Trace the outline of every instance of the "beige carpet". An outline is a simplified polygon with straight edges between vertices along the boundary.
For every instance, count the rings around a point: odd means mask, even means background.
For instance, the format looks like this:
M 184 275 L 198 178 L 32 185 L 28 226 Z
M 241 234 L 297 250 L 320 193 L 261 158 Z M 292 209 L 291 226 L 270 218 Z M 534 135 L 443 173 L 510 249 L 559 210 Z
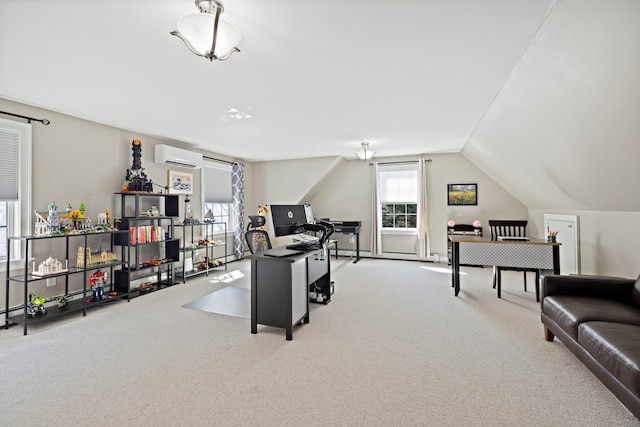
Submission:
M 336 292 L 328 306 L 311 304 L 310 323 L 294 328 L 293 341 L 286 341 L 284 330 L 260 325 L 256 336 L 250 333 L 250 320 L 182 307 L 186 304 L 228 286 L 250 288 L 248 261 L 228 264 L 229 269 L 132 300 L 90 310 L 86 317 L 75 315 L 58 322 L 31 328 L 27 337 L 18 326 L 0 332 L 0 426 L 179 426 L 636 426 L 640 424 L 617 400 L 561 343 L 544 341 L 534 292 L 523 293 L 521 273 L 503 274 L 503 298 L 498 300 L 491 286 L 491 269 L 463 268 L 461 295 L 453 297 L 448 266 L 441 264 L 364 259 L 358 263 L 346 265 L 334 274 Z

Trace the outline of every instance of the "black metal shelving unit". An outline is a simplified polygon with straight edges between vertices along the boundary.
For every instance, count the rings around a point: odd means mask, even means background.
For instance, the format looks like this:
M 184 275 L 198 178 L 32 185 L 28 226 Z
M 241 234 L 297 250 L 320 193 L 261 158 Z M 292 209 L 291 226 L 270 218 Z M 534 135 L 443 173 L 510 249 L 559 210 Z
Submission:
M 113 280 L 114 274 L 126 268 L 123 249 L 119 260 L 102 263 L 90 263 L 89 240 L 92 236 L 100 236 L 100 243 L 105 235 L 109 237 L 109 250 L 113 251 L 117 237 L 127 233 L 120 231 L 86 231 L 84 232 L 64 232 L 57 234 L 45 236 L 26 236 L 8 237 L 7 242 L 6 294 L 5 309 L 5 329 L 12 325 L 23 324 L 25 336 L 28 332 L 28 325 L 40 322 L 51 321 L 74 312 L 82 312 L 84 316 L 89 308 L 126 297 L 129 293 L 116 291 Z M 70 295 L 69 288 L 69 277 L 77 274 L 83 274 L 82 285 L 82 292 L 75 292 L 74 299 L 68 302 L 60 309 L 48 304 L 46 314 L 30 316 L 28 312 L 29 294 L 31 285 L 49 279 L 64 278 L 64 296 Z M 35 246 L 47 242 L 52 246 L 57 245 L 61 240 L 64 246 L 65 271 L 50 274 L 34 275 L 35 261 L 31 272 L 29 266 Z M 109 269 L 111 282 L 105 285 L 105 299 L 95 301 L 87 297 L 87 273 L 92 272 Z M 23 298 L 22 314 L 10 315 L 10 292 L 12 285 L 22 285 Z M 80 247 L 84 248 L 82 265 L 78 267 L 77 256 L 74 266 L 70 253 L 71 241 L 81 238 Z M 11 269 L 11 249 L 15 241 L 19 242 L 21 254 L 19 259 L 24 259 L 24 266 L 19 269 Z M 117 292 L 116 296 L 108 294 L 112 292 Z
M 120 196 L 120 204 L 121 220 L 118 227 L 128 232 L 116 240 L 115 244 L 124 247 L 128 267 L 116 272 L 115 282 L 117 291 L 126 293 L 129 297 L 133 297 L 176 284 L 174 270 L 174 263 L 179 261 L 180 247 L 179 239 L 172 237 L 174 220 L 178 215 L 178 195 L 148 193 L 127 192 L 115 194 Z M 147 277 L 154 277 L 152 285 L 149 289 L 132 288 L 130 282 Z M 163 215 L 142 215 L 143 211 L 148 211 L 154 204 Z M 141 241 L 141 229 L 145 230 Z
M 215 266 L 211 267 L 209 261 L 215 259 L 213 255 L 215 248 L 224 247 L 223 265 L 225 270 L 227 270 L 227 224 L 224 222 L 205 222 L 196 224 L 173 224 L 174 230 L 181 230 L 181 234 L 180 238 L 181 242 L 180 248 L 182 269 L 176 273 L 176 277 L 182 278 L 183 283 L 186 283 L 186 279 L 192 277 L 204 274 L 208 276 L 208 272 L 218 267 Z M 223 224 L 224 228 L 223 234 L 224 236 L 223 243 L 219 244 L 210 244 L 206 245 L 194 244 L 201 239 L 212 240 L 214 233 L 214 226 Z M 187 271 L 187 266 L 186 259 L 192 258 L 192 269 Z M 204 252 L 204 256 L 196 259 L 196 253 L 201 251 Z M 205 268 L 198 268 L 204 263 Z M 178 233 L 173 232 L 174 236 Z

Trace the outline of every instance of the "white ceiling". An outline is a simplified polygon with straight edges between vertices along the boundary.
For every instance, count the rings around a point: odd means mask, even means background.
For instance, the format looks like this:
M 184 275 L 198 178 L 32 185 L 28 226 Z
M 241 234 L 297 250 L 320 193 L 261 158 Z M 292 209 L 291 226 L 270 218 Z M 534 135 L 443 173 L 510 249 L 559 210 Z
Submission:
M 557 1 L 553 0 L 288 0 L 226 0 L 224 18 L 234 23 L 242 34 L 241 51 L 224 62 L 210 62 L 191 53 L 179 39 L 168 34 L 182 16 L 197 12 L 193 0 L 0 0 L 0 97 L 10 99 L 139 133 L 160 137 L 231 157 L 255 161 L 326 156 L 354 157 L 362 141 L 368 141 L 380 157 L 461 151 Z M 233 107 L 253 117 L 239 120 L 231 118 L 228 109 Z
M 235 24 L 242 33 L 241 51 L 224 62 L 210 62 L 191 53 L 179 39 L 170 35 L 180 18 L 197 11 L 193 0 L 0 0 L 0 97 L 40 107 L 238 159 L 258 161 L 330 156 L 354 157 L 362 141 L 368 141 L 379 157 L 458 151 L 495 180 L 529 209 L 640 212 L 640 15 L 639 0 L 268 0 L 225 0 L 225 18 Z M 229 107 L 253 117 L 239 120 L 230 118 Z M 453 170 L 451 179 L 466 179 Z

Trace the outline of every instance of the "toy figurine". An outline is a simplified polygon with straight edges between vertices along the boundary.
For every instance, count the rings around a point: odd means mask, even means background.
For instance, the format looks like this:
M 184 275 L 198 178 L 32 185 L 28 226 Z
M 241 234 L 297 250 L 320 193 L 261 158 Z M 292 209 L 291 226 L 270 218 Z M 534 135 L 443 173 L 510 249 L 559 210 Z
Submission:
M 57 299 L 57 307 L 60 309 L 64 308 L 69 301 L 73 298 L 71 295 L 65 295 L 63 292 Z
M 48 312 L 44 306 L 46 299 L 36 295 L 34 292 L 31 292 L 28 303 L 26 308 L 27 310 L 27 315 L 30 317 L 35 317 L 46 314 Z
M 104 286 L 107 282 L 108 273 L 98 270 L 89 277 L 90 281 L 90 286 L 92 289 L 92 301 L 99 301 L 105 299 Z

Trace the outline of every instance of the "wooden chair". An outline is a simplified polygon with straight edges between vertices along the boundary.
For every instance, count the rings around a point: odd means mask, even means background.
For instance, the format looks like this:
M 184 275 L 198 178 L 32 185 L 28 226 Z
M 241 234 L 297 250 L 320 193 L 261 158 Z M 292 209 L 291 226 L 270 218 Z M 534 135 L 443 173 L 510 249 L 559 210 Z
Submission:
M 502 236 L 513 237 L 526 237 L 527 220 L 488 220 L 492 240 L 498 240 L 498 237 Z M 531 272 L 535 273 L 535 279 L 536 301 L 540 300 L 539 292 L 540 272 L 538 269 L 528 268 L 494 267 L 493 288 L 497 288 L 498 297 L 501 298 L 501 271 L 521 271 L 524 275 L 524 290 L 527 291 L 527 272 Z
M 272 248 L 268 233 L 264 230 L 257 228 L 264 226 L 266 222 L 265 216 L 255 215 L 253 216 L 249 216 L 250 221 L 247 226 L 247 230 L 245 233 L 245 239 L 251 253 L 263 252 Z

